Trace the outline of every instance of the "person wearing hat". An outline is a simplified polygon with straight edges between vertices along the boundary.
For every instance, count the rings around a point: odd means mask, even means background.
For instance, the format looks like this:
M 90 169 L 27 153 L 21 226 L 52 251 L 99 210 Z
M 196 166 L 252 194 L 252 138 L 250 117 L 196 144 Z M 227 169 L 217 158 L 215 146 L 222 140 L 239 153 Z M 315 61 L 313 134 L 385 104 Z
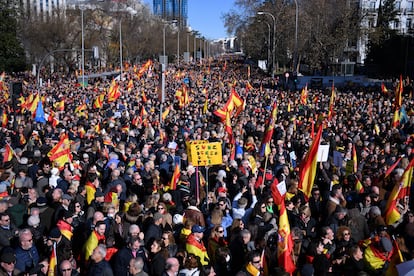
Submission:
M 203 239 L 205 229 L 206 228 L 196 224 L 192 226 L 191 233 L 187 238 L 186 245 L 186 249 L 188 253 L 191 253 L 199 257 L 200 261 L 202 265 L 208 265 L 210 261 L 207 251 L 202 239 Z
M 73 221 L 73 212 L 69 210 L 64 210 L 62 213 L 61 219 L 59 219 L 56 225 L 64 237 L 69 241 L 72 239 L 73 233 L 73 229 L 72 225 Z
M 389 236 L 387 232 L 387 227 L 383 225 L 378 226 L 376 232 L 378 233 L 374 237 L 364 242 L 364 246 L 366 246 L 364 253 L 364 260 L 369 272 L 373 275 L 383 275 L 388 268 L 390 262 L 393 255 L 394 249 L 393 245 Z
M 56 224 L 62 217 L 64 212 L 68 210 L 72 200 L 72 198 L 71 196 L 67 194 L 63 194 L 62 196 L 59 204 L 57 204 L 57 209 L 56 207 L 54 215 L 54 220 L 53 220 Z M 60 188 L 55 188 L 58 189 Z
M 59 265 L 63 260 L 67 260 L 71 258 L 72 254 L 72 246 L 70 240 L 67 239 L 58 228 L 53 228 L 50 232 L 48 236 L 47 244 L 49 248 L 50 253 L 54 245 L 56 245 L 56 254 L 58 262 Z
M 0 276 L 9 276 L 16 275 L 18 274 L 15 268 L 16 258 L 14 253 L 11 248 L 10 252 L 8 251 L 3 252 L 0 256 L 0 265 L 1 269 L 0 272 Z

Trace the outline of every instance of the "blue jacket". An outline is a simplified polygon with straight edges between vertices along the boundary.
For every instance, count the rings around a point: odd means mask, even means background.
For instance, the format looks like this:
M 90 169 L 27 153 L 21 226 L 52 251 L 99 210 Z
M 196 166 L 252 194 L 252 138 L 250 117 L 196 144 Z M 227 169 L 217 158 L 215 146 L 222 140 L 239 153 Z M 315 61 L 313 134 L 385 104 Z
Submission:
M 20 246 L 15 249 L 16 261 L 15 268 L 19 270 L 21 272 L 27 272 L 32 268 L 33 268 L 37 266 L 39 262 L 39 255 L 36 247 L 32 246 L 29 250 L 23 250 Z

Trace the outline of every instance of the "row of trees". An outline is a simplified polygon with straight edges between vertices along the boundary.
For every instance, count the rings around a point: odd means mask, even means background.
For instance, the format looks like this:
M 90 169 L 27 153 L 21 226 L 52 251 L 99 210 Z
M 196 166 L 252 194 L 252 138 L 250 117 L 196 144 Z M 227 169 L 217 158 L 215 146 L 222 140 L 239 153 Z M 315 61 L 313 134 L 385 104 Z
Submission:
M 413 58 L 408 49 L 412 45 L 411 38 L 401 36 L 389 28 L 396 18 L 395 0 L 381 0 L 378 12 L 377 22 L 369 30 L 360 23 L 372 12 L 362 9 L 360 0 L 236 0 L 237 10 L 230 11 L 223 16 L 228 32 L 236 34 L 239 39 L 245 53 L 253 59 L 267 59 L 269 43 L 268 27 L 263 20 L 273 29 L 273 21 L 270 16 L 257 14 L 260 10 L 274 15 L 276 26 L 276 63 L 281 70 L 288 69 L 305 73 L 335 74 L 339 67 L 338 61 L 357 61 L 358 55 L 356 48 L 359 38 L 369 37 L 367 60 L 363 61 L 371 68 L 376 67 L 375 71 L 369 70 L 374 74 L 379 73 L 389 75 L 404 73 L 407 68 L 407 59 Z M 390 52 L 390 58 L 385 61 L 383 56 Z M 296 21 L 298 26 L 297 40 L 296 44 Z M 271 32 L 270 41 L 273 41 L 273 32 Z M 296 19 L 296 9 L 298 9 L 298 16 Z M 395 51 L 402 48 L 404 51 Z M 394 47 L 400 43 L 400 47 Z M 295 45 L 297 49 L 295 56 Z M 392 63 L 392 68 L 388 65 Z
M 194 52 L 194 41 L 197 36 L 196 51 L 204 50 L 204 46 L 200 46 L 200 40 L 207 40 L 197 31 L 190 31 L 186 29 L 178 30 L 176 26 L 165 22 L 151 14 L 149 8 L 132 1 L 126 2 L 105 1 L 97 3 L 91 8 L 84 8 L 83 12 L 85 59 L 87 66 L 98 65 L 100 61 L 107 66 L 118 67 L 120 60 L 120 33 L 122 37 L 123 61 L 135 62 L 151 58 L 157 58 L 163 51 L 163 28 L 166 32 L 166 54 L 173 58 L 177 52 L 177 35 L 180 40 L 180 54 L 187 50 L 187 44 L 190 52 Z M 39 13 L 32 7 L 20 8 L 17 0 L 0 0 L 0 5 L 8 9 L 1 8 L 2 16 L 0 33 L 5 39 L 0 41 L 0 58 L 7 59 L 9 62 L 0 62 L 0 71 L 13 71 L 22 70 L 26 64 L 39 64 L 43 57 L 50 55 L 54 58 L 55 67 L 68 71 L 79 69 L 81 50 L 82 30 L 81 21 L 82 7 L 68 8 L 64 10 L 55 9 L 51 15 Z M 99 60 L 93 60 L 92 46 L 98 46 L 100 55 Z M 14 55 L 5 51 L 16 51 Z M 68 49 L 68 51 L 56 51 L 56 50 Z M 135 5 L 135 9 L 127 8 Z M 17 57 L 21 63 L 15 62 Z M 13 55 L 16 59 L 10 59 Z M 3 35 L 6 32 L 8 36 Z
M 236 35 L 244 53 L 253 60 L 262 60 L 271 59 L 270 51 L 275 38 L 275 63 L 280 70 L 291 70 L 305 73 L 334 74 L 339 69 L 338 62 L 357 59 L 356 45 L 359 38 L 369 36 L 369 51 L 365 64 L 370 68 L 378 68 L 370 72 L 386 75 L 404 73 L 411 63 L 413 52 L 409 50 L 413 43 L 412 39 L 399 36 L 390 29 L 390 23 L 396 19 L 395 0 L 382 0 L 376 25 L 368 31 L 360 25 L 366 15 L 361 8 L 359 0 L 236 0 L 237 11 L 232 10 L 222 16 L 229 34 Z M 90 50 L 93 46 L 97 46 L 101 55 L 100 59 L 107 66 L 119 66 L 120 33 L 122 32 L 123 60 L 133 62 L 150 58 L 157 58 L 163 51 L 163 29 L 166 29 L 166 53 L 172 58 L 177 52 L 177 34 L 179 37 L 181 54 L 189 48 L 190 53 L 200 50 L 200 42 L 194 47 L 194 37 L 201 37 L 197 31 L 180 30 L 178 34 L 177 30 L 151 14 L 149 8 L 134 1 L 130 0 L 125 2 L 103 1 L 95 4 L 93 9 L 83 9 L 86 61 L 88 65 L 97 64 Z M 41 14 L 32 7 L 20 7 L 17 0 L 0 0 L 0 10 L 2 17 L 0 28 L 0 71 L 18 71 L 23 69 L 26 64 L 38 64 L 42 57 L 53 53 L 55 65 L 69 71 L 79 68 L 81 43 L 81 10 L 77 7 L 73 9 L 55 10 L 52 16 Z M 275 19 L 276 35 L 273 39 L 273 19 L 265 13 L 271 13 Z M 58 49 L 77 49 L 76 55 L 72 52 L 54 52 Z M 133 14 L 127 7 L 135 7 Z M 266 12 L 259 16 L 258 11 Z

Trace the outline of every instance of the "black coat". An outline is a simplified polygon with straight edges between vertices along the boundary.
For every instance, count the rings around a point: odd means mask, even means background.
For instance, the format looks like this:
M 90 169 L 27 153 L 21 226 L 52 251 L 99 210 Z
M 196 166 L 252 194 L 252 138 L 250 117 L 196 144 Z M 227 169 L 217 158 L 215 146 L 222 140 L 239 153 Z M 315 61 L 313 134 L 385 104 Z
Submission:
M 88 275 L 89 276 L 112 276 L 114 275 L 111 267 L 107 261 L 103 260 L 101 262 L 97 263 L 92 263 L 89 270 Z
M 166 261 L 162 255 L 162 254 L 163 253 L 159 252 L 155 254 L 151 260 L 150 265 L 149 275 L 154 276 L 161 276 L 165 268 Z

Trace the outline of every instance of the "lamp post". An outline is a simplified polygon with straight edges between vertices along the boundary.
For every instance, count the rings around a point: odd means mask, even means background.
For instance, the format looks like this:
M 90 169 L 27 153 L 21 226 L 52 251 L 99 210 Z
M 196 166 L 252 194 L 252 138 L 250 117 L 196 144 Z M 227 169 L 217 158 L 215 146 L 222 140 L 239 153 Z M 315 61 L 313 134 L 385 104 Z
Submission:
M 194 60 L 195 64 L 197 60 L 196 53 L 196 42 L 197 38 L 195 34 L 194 36 Z
M 271 13 L 262 11 L 258 11 L 257 14 L 260 15 L 268 15 L 272 18 L 273 22 L 273 39 L 272 56 L 272 78 L 274 78 L 275 64 L 275 48 L 276 30 L 276 22 L 275 18 Z
M 271 31 L 270 24 L 264 21 L 259 21 L 265 23 L 267 25 L 268 29 L 268 45 L 267 62 L 270 63 L 270 56 L 271 42 L 270 38 L 271 34 L 270 35 Z
M 122 82 L 122 76 L 123 66 L 122 62 L 123 60 L 122 43 L 122 18 L 120 18 L 119 23 L 119 36 L 120 42 L 119 40 L 120 44 L 120 79 Z
M 179 62 L 180 58 L 180 29 L 178 25 L 177 32 L 177 65 L 179 65 L 180 61 Z
M 84 8 L 82 5 L 81 10 L 81 49 L 81 54 L 82 62 L 81 60 L 82 74 L 82 89 L 84 89 L 84 77 L 85 79 L 84 72 L 84 65 L 85 61 L 84 57 L 85 53 L 84 44 Z
M 295 43 L 294 48 L 293 65 L 293 72 L 296 73 L 297 71 L 297 63 L 298 39 L 298 15 L 299 17 L 298 9 L 298 5 L 297 0 L 294 0 L 295 4 Z
M 176 20 L 171 20 L 173 21 L 164 22 L 163 31 L 163 55 L 165 60 L 166 50 L 166 42 L 165 44 L 166 39 L 165 36 L 166 38 L 165 30 L 168 25 L 172 23 L 176 23 L 178 21 Z

